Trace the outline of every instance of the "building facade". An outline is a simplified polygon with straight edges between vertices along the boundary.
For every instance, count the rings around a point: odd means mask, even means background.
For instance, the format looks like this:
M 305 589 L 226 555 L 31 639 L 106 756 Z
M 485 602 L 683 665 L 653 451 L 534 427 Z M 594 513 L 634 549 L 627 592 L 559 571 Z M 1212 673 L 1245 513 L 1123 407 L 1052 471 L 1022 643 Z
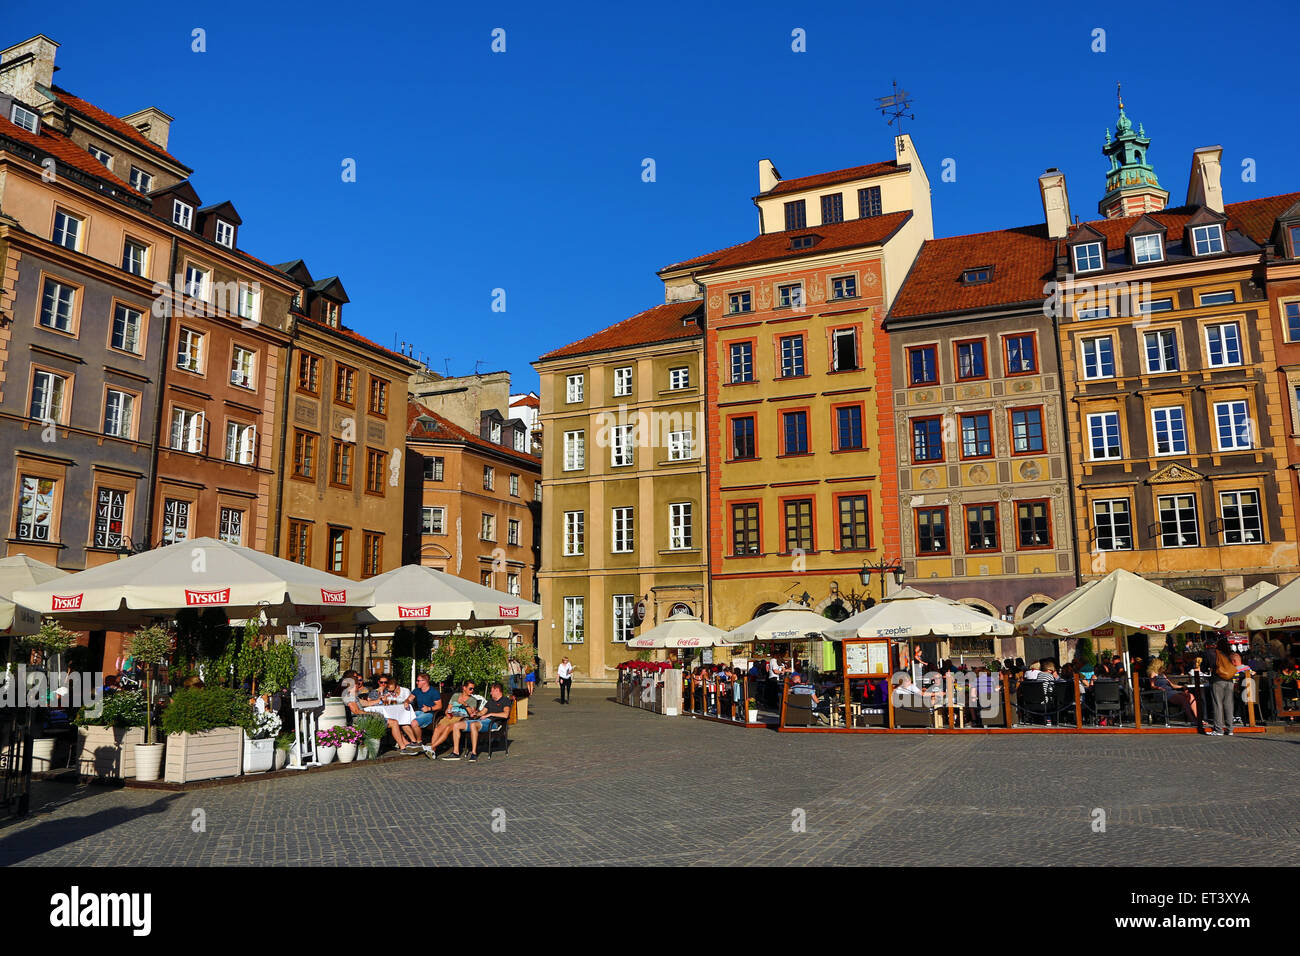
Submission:
M 709 502 L 709 559 L 714 624 L 734 628 L 780 602 L 806 595 L 814 608 L 847 617 L 863 563 L 876 564 L 899 554 L 890 354 L 882 321 L 921 244 L 932 236 L 928 179 L 909 136 L 899 136 L 893 161 L 784 181 L 769 161 L 760 162 L 759 236 L 747 242 L 675 264 L 659 271 L 669 290 L 699 288 L 706 302 L 706 363 Z
M 652 627 L 680 608 L 709 620 L 709 585 L 705 550 L 708 532 L 702 438 L 704 428 L 703 301 L 691 298 L 665 303 L 541 357 L 534 365 L 541 381 L 538 423 L 546 437 L 542 458 L 542 563 L 538 583 L 544 615 L 538 629 L 539 651 L 551 674 L 563 655 L 571 658 L 577 681 L 611 681 L 617 664 L 634 656 L 625 645 L 639 626 Z

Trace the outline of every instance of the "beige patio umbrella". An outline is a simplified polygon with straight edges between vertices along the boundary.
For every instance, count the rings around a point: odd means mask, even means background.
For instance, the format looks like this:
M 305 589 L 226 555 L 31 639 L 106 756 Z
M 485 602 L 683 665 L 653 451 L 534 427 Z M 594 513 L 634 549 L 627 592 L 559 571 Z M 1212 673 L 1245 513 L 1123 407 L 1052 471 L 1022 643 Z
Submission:
M 726 631 L 705 623 L 687 611 L 680 611 L 643 634 L 627 642 L 627 647 L 640 649 L 715 647 L 729 647 L 735 645 L 726 640 Z
M 726 640 L 733 643 L 748 643 L 758 641 L 781 641 L 804 640 L 826 636 L 826 631 L 834 622 L 804 605 L 794 601 L 789 601 L 725 634 Z
M 443 622 L 541 620 L 542 607 L 515 595 L 489 588 L 432 568 L 419 565 L 406 565 L 367 580 L 367 585 L 373 588 L 373 602 L 355 614 L 355 622 L 359 625 Z
M 1091 582 L 1060 598 L 1020 622 L 1017 629 L 1028 634 L 1049 634 L 1062 637 L 1093 636 L 1112 636 L 1108 633 L 1095 634 L 1096 630 L 1117 629 L 1124 634 L 1140 631 L 1161 634 L 1183 631 L 1218 630 L 1228 625 L 1227 616 L 1123 569 L 1117 569 L 1104 577 Z
M 219 608 L 232 618 L 254 616 L 264 609 L 269 616 L 294 616 L 306 619 L 326 619 L 354 613 L 356 608 L 370 603 L 373 587 L 215 538 L 195 538 L 144 552 L 15 592 L 14 600 L 78 629 L 129 627 L 151 616 L 170 615 L 183 609 Z
M 1252 585 L 1233 597 L 1216 606 L 1215 610 L 1228 616 L 1231 620 L 1235 615 L 1279 590 L 1277 586 L 1265 581 L 1261 581 Z
M 1242 632 L 1265 630 L 1300 630 L 1300 577 L 1279 588 L 1274 590 L 1244 608 L 1237 609 L 1229 615 L 1232 630 Z
M 959 602 L 907 586 L 870 608 L 837 623 L 830 624 L 826 631 L 827 638 L 837 641 L 855 638 L 885 638 L 905 640 L 929 636 L 950 636 L 1011 635 L 1014 630 L 1012 625 Z
M 34 610 L 11 600 L 15 591 L 69 576 L 69 572 L 46 564 L 26 555 L 15 555 L 0 559 L 0 636 L 28 635 L 36 633 L 40 626 L 40 615 Z

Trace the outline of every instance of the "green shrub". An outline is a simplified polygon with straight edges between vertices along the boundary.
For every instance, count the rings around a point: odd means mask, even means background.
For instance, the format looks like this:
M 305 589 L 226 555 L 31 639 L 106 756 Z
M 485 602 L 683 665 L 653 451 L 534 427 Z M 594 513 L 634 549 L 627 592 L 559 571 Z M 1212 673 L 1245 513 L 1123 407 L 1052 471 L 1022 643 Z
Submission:
M 103 698 L 101 713 L 97 716 L 87 715 L 87 708 L 82 707 L 72 722 L 78 726 L 88 727 L 93 726 L 116 727 L 145 727 L 149 707 L 143 691 L 130 690 L 110 693 Z
M 473 637 L 466 635 L 453 635 L 444 641 L 434 653 L 429 671 L 431 676 L 445 672 L 457 687 L 466 680 L 473 680 L 478 688 L 486 688 L 493 682 L 501 682 L 504 686 L 508 660 L 505 646 L 498 640 L 488 637 Z
M 161 724 L 164 733 L 168 735 L 180 733 L 198 733 L 223 727 L 239 727 L 252 732 L 255 712 L 241 691 L 224 688 L 194 688 L 177 691 L 170 703 L 163 712 Z
M 365 714 L 355 717 L 352 727 L 359 729 L 366 738 L 378 740 L 382 739 L 387 729 L 387 722 L 377 714 Z
M 1075 648 L 1075 659 L 1081 661 L 1086 665 L 1091 667 L 1096 665 L 1096 656 L 1092 644 L 1092 639 L 1085 637 L 1081 637 L 1076 641 Z
M 288 751 L 292 749 L 295 741 L 295 734 L 292 732 L 285 732 L 278 735 L 275 739 L 275 748 L 284 751 Z

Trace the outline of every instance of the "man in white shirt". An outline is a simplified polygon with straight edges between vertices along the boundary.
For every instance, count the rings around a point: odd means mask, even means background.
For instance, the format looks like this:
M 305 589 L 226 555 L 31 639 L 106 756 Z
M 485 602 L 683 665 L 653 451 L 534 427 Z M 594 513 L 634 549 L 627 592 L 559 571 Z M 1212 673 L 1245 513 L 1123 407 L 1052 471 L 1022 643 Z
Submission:
M 774 654 L 768 661 L 768 690 L 769 706 L 775 709 L 779 709 L 781 700 L 781 690 L 785 668 Z
M 557 676 L 560 687 L 560 703 L 565 704 L 569 703 L 569 697 L 571 693 L 573 666 L 567 657 L 564 657 L 557 669 Z

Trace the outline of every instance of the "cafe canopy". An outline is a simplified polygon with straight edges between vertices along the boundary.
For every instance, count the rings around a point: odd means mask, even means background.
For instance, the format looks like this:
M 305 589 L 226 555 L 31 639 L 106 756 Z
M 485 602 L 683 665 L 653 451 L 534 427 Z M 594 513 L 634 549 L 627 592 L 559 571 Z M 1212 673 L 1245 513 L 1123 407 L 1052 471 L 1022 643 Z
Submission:
M 67 577 L 70 572 L 45 564 L 26 555 L 15 555 L 0 559 L 0 636 L 14 636 L 35 634 L 40 628 L 40 615 L 34 610 L 11 600 L 15 591 Z
M 1287 584 L 1264 595 L 1245 607 L 1234 610 L 1229 615 L 1232 630 L 1242 632 L 1272 630 L 1300 630 L 1300 578 L 1296 578 Z
M 679 611 L 658 625 L 626 643 L 629 648 L 640 649 L 714 647 L 734 646 L 726 640 L 726 631 L 705 623 L 688 611 Z
M 1017 628 L 1030 635 L 1046 634 L 1061 637 L 1087 636 L 1099 628 L 1120 628 L 1125 634 L 1138 631 L 1162 634 L 1184 631 L 1219 630 L 1228 624 L 1227 616 L 1123 569 L 1117 569 L 1104 577 L 1081 586 L 1021 621 Z
M 824 637 L 826 630 L 834 622 L 804 605 L 794 601 L 788 601 L 726 633 L 726 640 L 733 643 L 741 643 L 777 641 L 800 641 Z
M 490 588 L 429 567 L 418 565 L 406 565 L 367 579 L 366 584 L 373 589 L 373 603 L 356 613 L 355 624 L 368 627 L 377 624 L 428 624 L 432 622 L 498 622 L 539 620 L 543 614 L 541 606 L 515 595 Z
M 853 638 L 907 640 L 934 636 L 956 637 L 992 635 L 1008 636 L 1014 632 L 1012 625 L 965 604 L 906 586 L 878 604 L 829 627 L 826 633 L 831 640 L 840 641 Z

